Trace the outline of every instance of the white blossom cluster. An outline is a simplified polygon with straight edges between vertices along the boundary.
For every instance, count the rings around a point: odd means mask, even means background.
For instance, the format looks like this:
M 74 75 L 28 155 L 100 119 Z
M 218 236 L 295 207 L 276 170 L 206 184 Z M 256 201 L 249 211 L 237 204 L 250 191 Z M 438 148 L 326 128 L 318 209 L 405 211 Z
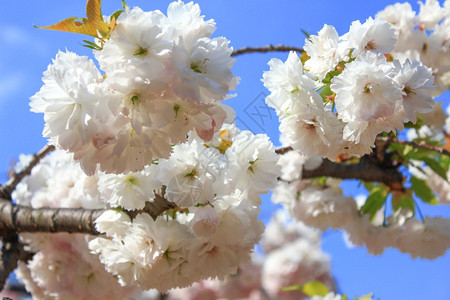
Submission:
M 112 208 L 94 222 L 102 237 L 83 240 L 73 256 L 97 254 L 116 285 L 137 286 L 145 290 L 155 288 L 162 292 L 177 287 L 184 287 L 208 277 L 221 279 L 237 271 L 238 266 L 248 260 L 263 231 L 264 225 L 258 220 L 260 196 L 274 186 L 280 173 L 274 147 L 267 136 L 239 130 L 233 125 L 224 125 L 225 121 L 232 121 L 233 110 L 220 103 L 239 81 L 230 70 L 234 62 L 228 40 L 222 37 L 212 38 L 215 27 L 214 20 L 205 21 L 197 4 L 178 1 L 170 4 L 166 15 L 158 11 L 145 12 L 138 8 L 128 9 L 120 15 L 108 39 L 99 41 L 96 56 L 101 72 L 93 61 L 71 52 L 60 52 L 44 74 L 44 87 L 30 99 L 32 111 L 44 113 L 45 125 L 43 134 L 60 150 L 43 159 L 19 185 L 13 195 L 18 204 L 35 207 L 70 208 Z M 27 266 L 32 274 L 37 264 L 42 268 L 66 270 L 62 267 L 54 267 L 53 252 L 44 250 L 62 241 L 36 242 L 40 235 L 28 235 L 23 241 L 36 246 L 30 248 L 38 262 Z M 51 276 L 44 276 L 37 281 L 40 287 L 65 284 L 60 272 L 53 272 Z M 162 200 L 171 204 L 173 208 L 154 218 L 148 213 Z M 74 287 L 89 293 L 90 289 L 74 279 Z M 57 259 L 62 266 L 70 258 L 62 256 Z M 64 295 L 50 289 L 45 295 Z M 18 168 L 27 165 L 24 157 Z M 123 293 L 117 292 L 116 297 L 122 297 Z
M 334 160 L 340 155 L 363 155 L 371 152 L 377 134 L 404 129 L 404 122 L 417 123 L 416 113 L 425 113 L 433 111 L 435 103 L 431 93 L 435 96 L 448 89 L 449 83 L 443 83 L 449 72 L 450 51 L 448 34 L 449 30 L 449 10 L 440 7 L 438 1 L 430 0 L 421 6 L 421 12 L 416 18 L 408 4 L 389 7 L 374 18 L 369 18 L 363 23 L 356 21 L 352 23 L 348 32 L 340 36 L 332 25 L 325 25 L 318 34 L 309 36 L 305 41 L 304 49 L 308 57 L 300 57 L 292 51 L 285 62 L 275 58 L 269 62 L 270 70 L 264 73 L 263 82 L 270 92 L 265 102 L 275 109 L 280 119 L 281 140 L 306 156 L 321 156 Z M 420 46 L 423 56 L 405 50 L 415 48 L 409 44 L 417 42 L 416 37 L 407 36 L 405 25 L 411 31 L 422 37 Z M 446 86 L 435 90 L 434 81 L 435 75 L 440 78 L 437 85 Z M 425 28 L 433 31 L 421 30 L 419 24 L 427 24 Z M 406 21 L 411 16 L 411 23 Z
M 436 0 L 426 0 L 425 3 L 419 0 L 420 8 L 419 13 L 413 11 L 411 5 L 406 2 L 387 6 L 384 10 L 378 13 L 376 16 L 387 20 L 395 31 L 397 41 L 391 53 L 394 57 L 401 60 L 410 59 L 416 59 L 420 61 L 425 65 L 431 68 L 436 79 L 435 84 L 436 88 L 432 93 L 437 96 L 450 88 L 450 1 L 446 0 L 442 5 Z
M 291 179 L 284 179 L 292 177 L 291 171 L 293 162 L 304 159 L 296 151 L 290 151 L 290 157 L 281 156 L 279 162 L 282 167 L 282 179 L 274 190 L 272 197 L 273 202 L 282 204 L 292 216 L 310 226 L 323 230 L 329 228 L 346 230 L 350 243 L 366 247 L 371 254 L 382 254 L 386 248 L 393 247 L 405 253 L 409 253 L 413 257 L 432 259 L 443 256 L 450 247 L 450 219 L 439 217 L 425 217 L 422 221 L 414 218 L 409 210 L 400 209 L 384 221 L 382 217 L 372 221 L 368 214 L 360 215 L 359 206 L 353 198 L 342 195 L 342 191 L 338 186 L 340 182 L 328 178 L 325 185 L 320 183 L 299 178 Z
M 56 233 L 52 234 L 44 233 L 22 233 L 20 236 L 22 243 L 26 245 L 26 250 L 35 254 L 27 263 L 20 262 L 16 273 L 18 278 L 24 283 L 26 290 L 32 294 L 34 299 L 124 299 L 130 296 L 137 288 L 132 286 L 122 287 L 114 276 L 106 271 L 96 255 L 89 253 L 88 242 L 93 238 L 82 234 Z M 59 150 L 57 150 L 42 159 L 32 170 L 31 175 L 25 177 L 19 184 L 12 195 L 13 199 L 22 206 L 30 206 L 34 208 L 102 208 L 106 205 L 100 198 L 97 183 L 97 176 L 86 176 L 78 164 L 73 164 L 71 155 Z M 32 156 L 21 155 L 15 171 L 18 172 L 29 163 Z
M 169 158 L 173 145 L 185 142 L 188 131 L 195 130 L 201 139 L 208 142 L 220 128 L 225 120 L 231 122 L 234 113 L 232 109 L 220 103 L 237 84 L 238 80 L 230 70 L 234 62 L 228 40 L 222 37 L 210 37 L 216 28 L 213 20 L 205 21 L 198 5 L 179 1 L 170 4 L 166 15 L 158 11 L 145 12 L 137 7 L 122 13 L 117 20 L 115 28 L 101 50 L 94 53 L 102 72 L 96 66 L 94 61 L 71 52 L 59 52 L 53 62 L 44 73 L 42 89 L 31 98 L 31 111 L 44 114 L 45 126 L 43 133 L 57 147 L 71 152 L 87 174 L 92 175 L 98 169 L 108 173 L 120 173 L 128 171 L 141 171 L 155 159 Z
M 240 299 L 261 300 L 265 299 L 261 284 L 261 267 L 259 261 L 251 261 L 253 262 L 241 264 L 236 274 L 228 277 L 222 281 L 214 279 L 203 280 L 192 285 L 191 287 L 171 290 L 167 296 L 167 300 L 189 300 L 206 299 L 210 300 L 229 299 Z
M 262 285 L 271 299 L 304 299 L 308 298 L 301 290 L 291 291 L 282 291 L 281 289 L 288 286 L 297 285 L 301 286 L 312 281 L 318 281 L 324 283 L 331 291 L 335 288 L 333 279 L 331 275 L 330 257 L 321 250 L 321 241 L 320 232 L 300 222 L 290 219 L 287 212 L 283 210 L 278 210 L 274 214 L 263 237 L 262 244 L 265 255 L 262 270 Z
M 369 154 L 379 133 L 401 130 L 407 122 L 415 123 L 439 111 L 433 98 L 450 86 L 450 0 L 442 8 L 436 0 L 426 0 L 417 16 L 408 3 L 389 6 L 374 19 L 353 22 L 348 32 L 340 36 L 330 24 L 305 41 L 305 55 L 300 57 L 292 51 L 285 62 L 274 58 L 269 62 L 270 70 L 263 74 L 263 83 L 271 91 L 265 102 L 275 109 L 280 119 L 281 141 L 297 151 L 288 151 L 279 158 L 267 136 L 239 130 L 231 123 L 235 112 L 222 103 L 236 87 L 238 80 L 230 70 L 234 63 L 227 38 L 211 36 L 216 28 L 213 20 L 205 21 L 197 4 L 178 1 L 170 4 L 166 15 L 159 11 L 145 12 L 138 8 L 127 10 L 120 15 L 108 39 L 97 42 L 96 62 L 68 51 L 59 53 L 44 74 L 44 85 L 31 99 L 31 110 L 44 114 L 45 124 L 43 134 L 58 150 L 43 159 L 17 187 L 11 196 L 18 204 L 31 207 L 107 209 L 94 223 L 100 236 L 94 238 L 79 234 L 19 234 L 27 250 L 36 254 L 29 262 L 19 264 L 18 275 L 36 299 L 124 299 L 141 290 L 157 289 L 161 293 L 201 281 L 188 290 L 173 292 L 170 297 L 196 298 L 195 290 L 207 290 L 215 297 L 263 299 L 267 295 L 275 299 L 298 299 L 305 296 L 300 291 L 283 293 L 279 288 L 316 280 L 334 289 L 328 256 L 321 252 L 319 233 L 305 225 L 324 230 L 329 227 L 347 230 L 350 243 L 366 246 L 371 253 L 379 254 L 391 246 L 414 257 L 433 258 L 441 256 L 450 248 L 450 220 L 439 217 L 412 218 L 411 211 L 400 210 L 380 222 L 360 213 L 360 207 L 353 198 L 343 196 L 337 180 L 317 181 L 302 180 L 302 169 L 312 170 L 321 165 L 323 157 L 335 160 L 342 156 Z M 285 214 L 275 213 L 261 243 L 265 253 L 265 261 L 248 265 L 253 250 L 263 234 L 264 226 L 258 218 L 262 194 L 274 187 L 273 201 L 284 205 L 291 215 L 305 223 L 289 223 Z M 436 189 L 442 202 L 448 202 L 449 182 L 440 182 L 433 170 L 427 168 L 420 176 Z M 172 207 L 154 218 L 148 211 L 162 199 Z M 18 172 L 31 158 L 23 156 L 17 167 Z M 331 293 L 322 299 L 342 299 Z M 410 134 L 427 135 L 428 130 Z
M 170 159 L 161 159 L 141 171 L 121 174 L 108 174 L 99 172 L 92 176 L 85 175 L 78 164 L 72 164 L 72 155 L 59 150 L 44 158 L 18 186 L 12 197 L 20 204 L 35 207 L 72 207 L 96 208 L 111 207 L 117 210 L 108 210 L 96 220 L 96 228 L 105 236 L 76 242 L 85 250 L 84 255 L 101 263 L 88 252 L 87 242 L 92 253 L 98 254 L 104 266 L 100 266 L 103 272 L 110 272 L 107 277 L 117 278 L 122 286 L 138 286 L 144 290 L 155 288 L 163 292 L 175 287 L 185 287 L 195 282 L 209 277 L 222 279 L 236 272 L 239 265 L 248 261 L 255 245 L 260 239 L 264 226 L 258 218 L 261 193 L 265 193 L 276 184 L 276 180 L 280 173 L 274 146 L 264 134 L 254 135 L 247 131 L 238 131 L 234 126 L 228 125 L 213 138 L 208 146 L 193 132 L 188 142 L 174 146 Z M 45 246 L 52 242 L 36 243 L 39 236 L 29 234 L 25 242 L 36 244 L 31 250 L 40 253 L 32 260 L 38 260 L 41 268 L 52 268 L 53 260 L 45 257 L 55 254 L 46 254 L 45 249 L 57 249 Z M 174 204 L 175 208 L 154 219 L 147 212 L 138 212 L 154 201 L 156 197 L 162 197 Z M 44 286 L 58 281 L 62 287 L 62 273 L 51 273 L 59 279 L 43 276 L 40 284 Z M 137 211 L 137 215 L 131 218 L 126 212 Z M 60 265 L 70 262 L 59 257 Z M 77 281 L 76 287 L 86 291 Z M 25 165 L 27 160 L 23 157 L 21 165 Z M 33 271 L 34 263 L 27 266 Z
M 115 277 L 107 272 L 96 256 L 90 253 L 86 243 L 92 238 L 82 234 L 70 234 L 66 233 L 46 234 L 41 233 L 37 234 L 21 234 L 22 242 L 32 245 L 26 250 L 36 253 L 28 263 L 20 262 L 16 271 L 17 276 L 24 284 L 27 291 L 33 295 L 33 299 L 115 299 L 120 300 L 128 298 L 138 289 L 133 286 L 122 287 Z
M 422 114 L 419 116 L 423 122 L 423 125 L 418 129 L 410 129 L 407 133 L 407 138 L 412 141 L 417 138 L 422 139 L 430 139 L 433 141 L 441 141 L 445 139 L 445 136 L 450 136 L 450 106 L 447 106 L 447 115 L 444 111 L 441 106 L 442 103 L 437 103 L 435 110 L 431 113 L 426 114 Z M 410 173 L 420 179 L 425 180 L 428 185 L 435 194 L 440 204 L 446 205 L 450 204 L 450 182 L 439 175 L 428 166 L 419 161 L 413 161 L 409 167 Z M 446 174 L 448 179 L 450 177 L 450 171 Z
M 320 242 L 320 232 L 290 218 L 285 210 L 276 210 L 273 215 L 265 230 L 262 240 L 262 248 L 264 252 L 253 257 L 253 262 L 241 265 L 237 274 L 229 277 L 225 281 L 211 280 L 204 280 L 188 288 L 171 290 L 168 295 L 168 299 L 172 300 L 221 299 L 249 299 L 253 300 L 274 299 L 307 299 L 306 295 L 299 290 L 293 291 L 282 291 L 281 288 L 293 285 L 301 285 L 313 281 L 319 281 L 328 286 L 330 290 L 334 289 L 334 283 L 330 273 L 330 258 L 322 252 Z
M 223 279 L 228 275 L 236 272 L 238 266 L 248 260 L 254 246 L 260 239 L 264 226 L 258 219 L 260 199 L 259 195 L 275 185 L 279 171 L 275 166 L 278 159 L 273 146 L 265 135 L 253 135 L 247 131 L 241 131 L 229 140 L 222 139 L 231 131 L 225 129 L 217 138 L 222 140 L 221 144 L 230 145 L 222 154 L 217 148 L 204 146 L 199 138 L 193 138 L 186 143 L 174 146 L 173 155 L 168 159 L 162 159 L 142 172 L 123 175 L 105 175 L 104 188 L 101 174 L 98 189 L 115 191 L 105 198 L 111 206 L 125 207 L 129 210 L 142 208 L 146 201 L 152 201 L 152 194 L 142 193 L 149 185 L 156 191 L 166 187 L 165 198 L 177 205 L 179 211 L 168 212 L 163 216 L 153 219 L 147 214 L 139 214 L 133 219 L 123 212 L 109 211 L 96 220 L 97 229 L 107 237 L 99 237 L 90 242 L 89 246 L 92 251 L 99 254 L 108 271 L 117 276 L 122 284 L 138 284 L 142 289 L 156 288 L 160 291 L 166 291 L 174 287 L 184 287 L 202 279 L 210 277 Z M 139 199 L 141 193 L 148 198 L 134 202 L 129 199 Z

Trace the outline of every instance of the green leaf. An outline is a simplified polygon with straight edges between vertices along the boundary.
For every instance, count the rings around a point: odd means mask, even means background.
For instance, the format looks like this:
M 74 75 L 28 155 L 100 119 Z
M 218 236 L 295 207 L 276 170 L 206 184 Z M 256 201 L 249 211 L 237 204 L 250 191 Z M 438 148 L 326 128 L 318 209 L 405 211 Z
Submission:
M 329 291 L 328 287 L 324 284 L 320 282 L 316 281 L 312 281 L 303 285 L 302 290 L 302 292 L 311 297 L 314 296 L 322 296 L 322 297 L 328 294 L 330 292 Z
M 127 5 L 125 0 L 122 0 L 122 6 L 128 13 L 129 9 L 129 6 Z
M 115 22 L 118 18 L 124 11 L 122 10 L 117 10 L 117 11 L 112 14 L 111 14 L 110 18 L 110 22 L 113 22 L 115 26 Z
M 392 202 L 392 206 L 394 211 L 396 211 L 401 208 L 407 209 L 413 212 L 414 214 L 415 210 L 415 203 L 413 198 L 412 197 L 412 193 L 410 190 L 403 193 L 393 193 Z
M 423 160 L 431 169 L 445 180 L 448 181 L 446 173 L 446 170 L 435 160 L 431 158 L 424 158 Z
M 302 29 L 301 28 L 301 32 L 306 36 L 306 38 L 310 39 L 310 34 L 306 31 Z
M 407 156 L 410 152 L 414 150 L 414 147 L 413 147 L 409 145 L 405 145 L 405 147 L 404 147 L 402 152 L 403 156 Z
M 93 42 L 86 40 L 82 40 L 87 44 L 83 45 L 84 46 L 91 49 L 100 51 L 101 49 L 102 51 L 102 47 Z
M 369 189 L 370 194 L 363 206 L 360 208 L 361 213 L 370 215 L 371 219 L 373 219 L 378 210 L 382 209 L 381 208 L 385 203 L 388 192 L 386 186 L 382 185 L 375 185 L 370 191 Z
M 331 84 L 331 82 L 332 78 L 333 78 L 341 73 L 342 71 L 337 69 L 336 67 L 334 70 L 328 72 L 326 76 L 322 81 L 323 83 L 329 85 L 327 84 Z
M 300 285 L 293 285 L 291 286 L 283 287 L 279 290 L 284 291 L 294 291 L 301 290 L 302 288 L 302 286 Z
M 429 204 L 437 204 L 439 203 L 436 198 L 432 190 L 428 185 L 426 181 L 418 178 L 412 175 L 411 179 L 412 189 L 417 197 L 418 197 L 423 201 Z
M 320 94 L 322 98 L 325 103 L 330 101 L 328 97 L 333 95 L 333 91 L 330 89 L 330 85 L 329 84 L 324 86 L 320 89 Z
M 318 177 L 317 176 L 316 181 L 319 186 L 326 186 L 326 182 L 328 178 L 329 177 L 323 176 L 322 177 Z
M 369 192 L 374 188 L 375 184 L 373 182 L 365 181 L 360 181 Z
M 440 157 L 439 164 L 448 172 L 450 168 L 450 156 L 441 155 Z
M 372 300 L 373 294 L 374 293 L 369 293 L 371 294 L 367 294 L 360 297 L 356 297 L 355 300 Z
M 436 152 L 427 149 L 417 148 L 412 149 L 414 150 L 409 151 L 405 157 L 416 160 L 422 160 L 426 158 L 436 157 Z
M 423 125 L 424 124 L 423 120 L 418 117 L 417 118 L 417 122 L 415 123 L 410 122 L 412 121 L 405 123 L 405 127 L 407 128 L 411 128 L 420 129 Z

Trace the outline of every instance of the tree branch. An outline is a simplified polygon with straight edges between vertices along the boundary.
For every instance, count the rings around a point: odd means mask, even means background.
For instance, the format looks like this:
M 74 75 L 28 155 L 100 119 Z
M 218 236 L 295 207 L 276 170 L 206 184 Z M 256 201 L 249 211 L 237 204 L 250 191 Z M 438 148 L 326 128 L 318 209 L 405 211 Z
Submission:
M 36 166 L 43 157 L 56 148 L 51 145 L 45 145 L 38 153 L 34 154 L 32 159 L 28 166 L 18 173 L 14 173 L 5 185 L 0 186 L 0 197 L 11 200 L 11 194 L 14 190 L 19 182 L 26 176 L 30 174 L 34 166 Z
M 287 147 L 279 148 L 275 150 L 275 154 L 276 153 L 280 155 L 286 154 L 285 153 L 293 150 L 293 148 L 289 146 Z
M 8 237 L 3 237 L 2 242 L 1 256 L 0 263 L 0 290 L 2 290 L 9 274 L 16 269 L 19 260 L 26 260 L 30 258 L 30 254 L 23 250 L 22 243 L 21 245 L 16 234 Z
M 382 142 L 389 143 L 402 144 L 411 146 L 415 148 L 420 148 L 430 150 L 438 153 L 442 155 L 450 156 L 450 152 L 443 148 L 422 143 L 410 142 L 412 141 L 399 140 L 391 137 L 387 137 L 377 136 L 377 140 L 380 141 L 384 141 Z
M 289 46 L 281 45 L 272 45 L 271 44 L 261 47 L 246 47 L 239 49 L 233 51 L 231 55 L 232 56 L 236 56 L 248 53 L 258 53 L 277 52 L 284 52 L 295 51 L 301 53 L 303 53 L 304 50 L 301 48 Z
M 0 199 L 0 230 L 14 232 L 49 232 L 53 233 L 57 232 L 80 233 L 95 235 L 101 234 L 95 228 L 94 222 L 106 209 L 61 208 L 35 208 L 17 205 L 6 199 Z M 177 207 L 174 203 L 168 201 L 163 197 L 158 194 L 152 202 L 147 202 L 145 209 L 127 212 L 132 219 L 139 213 L 147 213 L 154 218 L 160 215 L 165 211 Z
M 54 232 L 83 233 L 97 235 L 101 234 L 95 228 L 94 222 L 106 209 L 81 209 L 59 208 L 35 208 L 17 205 L 6 199 L 0 199 L 0 229 L 18 232 Z
M 305 179 L 325 176 L 343 179 L 359 179 L 365 181 L 370 181 L 381 182 L 388 186 L 394 190 L 401 190 L 403 186 L 403 175 L 395 168 L 387 168 L 384 166 L 377 165 L 369 156 L 363 156 L 358 163 L 349 164 L 332 162 L 328 159 L 324 159 L 319 167 L 313 170 L 303 170 L 302 174 L 302 178 Z
M 390 160 L 386 161 L 384 148 L 380 154 L 376 148 L 373 154 L 361 157 L 359 163 L 341 163 L 333 162 L 327 159 L 323 159 L 322 164 L 317 168 L 313 170 L 307 170 L 303 169 L 302 174 L 302 179 L 307 179 L 325 176 L 343 179 L 357 179 L 365 181 L 370 181 L 381 182 L 388 186 L 394 190 L 403 190 L 404 177 L 398 170 L 397 166 L 391 165 Z M 280 155 L 293 150 L 291 146 L 276 149 L 275 152 Z

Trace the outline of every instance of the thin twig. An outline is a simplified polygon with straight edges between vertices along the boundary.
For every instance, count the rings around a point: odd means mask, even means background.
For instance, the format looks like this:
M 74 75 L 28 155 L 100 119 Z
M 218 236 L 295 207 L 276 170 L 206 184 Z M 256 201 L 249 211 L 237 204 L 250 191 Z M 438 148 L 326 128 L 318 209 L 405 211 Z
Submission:
M 32 159 L 28 166 L 18 173 L 14 173 L 5 185 L 0 186 L 0 197 L 11 200 L 11 194 L 23 178 L 31 173 L 32 169 L 36 166 L 43 157 L 56 148 L 51 145 L 47 145 L 41 149 L 38 153 L 34 154 Z
M 301 48 L 291 46 L 279 45 L 272 45 L 271 44 L 261 47 L 246 47 L 239 49 L 233 51 L 231 55 L 231 56 L 235 56 L 250 53 L 258 53 L 277 52 L 284 52 L 295 51 L 301 53 L 303 53 L 304 50 Z
M 423 143 L 418 143 L 410 141 L 400 140 L 390 137 L 384 137 L 378 136 L 376 140 L 381 141 L 388 143 L 402 144 L 411 146 L 415 148 L 420 148 L 430 150 L 438 153 L 442 155 L 450 156 L 450 152 L 445 149 L 441 147 L 434 146 Z
M 280 155 L 286 154 L 285 153 L 293 150 L 293 148 L 289 146 L 288 147 L 284 147 L 276 149 L 275 152 L 276 153 Z

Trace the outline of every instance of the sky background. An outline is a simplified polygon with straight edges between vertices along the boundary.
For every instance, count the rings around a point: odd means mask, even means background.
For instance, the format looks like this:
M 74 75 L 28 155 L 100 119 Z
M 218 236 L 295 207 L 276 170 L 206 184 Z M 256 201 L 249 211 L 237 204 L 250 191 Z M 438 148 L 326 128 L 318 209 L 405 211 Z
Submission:
M 8 170 L 20 153 L 35 153 L 47 143 L 42 137 L 43 115 L 29 112 L 29 98 L 40 89 L 42 73 L 59 50 L 68 50 L 92 57 L 91 50 L 81 46 L 82 40 L 88 37 L 69 33 L 35 29 L 32 25 L 43 26 L 50 25 L 68 17 L 84 17 L 86 0 L 41 0 L 37 1 L 4 1 L 0 13 L 0 182 L 6 181 Z M 348 31 L 351 22 L 358 19 L 364 22 L 369 16 L 373 16 L 387 5 L 396 2 L 383 0 L 372 1 L 326 0 L 309 1 L 293 0 L 217 0 L 198 1 L 206 19 L 214 18 L 218 28 L 214 36 L 227 36 L 235 50 L 247 46 L 263 46 L 269 44 L 281 44 L 302 47 L 305 38 L 301 30 L 315 35 L 325 24 L 334 25 L 340 35 Z M 351 298 L 373 292 L 376 299 L 450 299 L 450 253 L 433 261 L 418 259 L 414 260 L 394 249 L 387 250 L 383 256 L 370 256 L 364 248 L 347 248 L 340 232 L 328 231 L 324 234 L 323 245 L 324 251 L 330 254 L 332 261 L 332 272 L 336 279 L 340 291 L 347 294 Z M 274 57 L 286 60 L 287 53 L 239 55 L 233 69 L 234 74 L 242 78 L 236 91 L 237 97 L 225 102 L 236 110 L 237 124 L 241 129 L 248 129 L 256 133 L 267 133 L 274 143 L 278 146 L 278 123 L 274 110 L 268 110 L 264 103 L 264 98 L 268 93 L 261 81 L 263 71 L 268 70 L 267 62 Z M 169 1 L 146 0 L 126 1 L 130 7 L 139 6 L 145 10 L 161 9 L 165 14 Z M 424 215 L 443 215 L 450 218 L 450 208 L 420 205 Z M 109 14 L 121 8 L 121 0 L 103 0 L 103 14 Z M 262 218 L 267 220 L 273 209 L 267 197 L 264 199 Z M 450 95 L 448 91 L 438 99 L 446 106 L 450 103 Z M 415 1 L 408 1 L 416 12 L 420 8 Z M 359 193 L 352 187 L 346 194 Z

